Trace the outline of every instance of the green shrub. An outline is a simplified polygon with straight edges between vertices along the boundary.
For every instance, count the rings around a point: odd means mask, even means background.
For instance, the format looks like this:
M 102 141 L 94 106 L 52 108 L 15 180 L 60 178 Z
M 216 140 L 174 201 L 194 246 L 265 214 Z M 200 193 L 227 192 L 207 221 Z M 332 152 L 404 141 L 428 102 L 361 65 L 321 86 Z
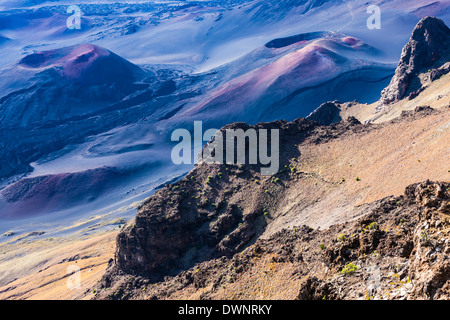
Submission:
M 355 264 L 351 263 L 350 263 L 343 267 L 343 268 L 341 272 L 345 275 L 350 275 L 356 272 L 358 268 Z
M 372 230 L 377 229 L 378 225 L 377 226 L 377 222 L 373 222 L 368 225 L 368 230 Z

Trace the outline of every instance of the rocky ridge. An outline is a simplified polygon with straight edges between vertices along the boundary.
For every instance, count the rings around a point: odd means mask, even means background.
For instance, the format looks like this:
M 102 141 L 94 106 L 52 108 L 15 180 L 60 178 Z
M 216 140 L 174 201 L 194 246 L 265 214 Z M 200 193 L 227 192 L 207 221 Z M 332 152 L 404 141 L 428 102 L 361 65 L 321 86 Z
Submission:
M 252 259 L 256 257 L 274 257 L 274 265 L 281 265 L 295 274 L 296 284 L 286 289 L 283 299 L 290 298 L 312 299 L 325 296 L 329 299 L 367 298 L 417 298 L 421 294 L 416 292 L 407 296 L 402 289 L 399 296 L 379 292 L 365 295 L 366 283 L 360 277 L 370 277 L 365 271 L 349 276 L 342 274 L 342 269 L 350 264 L 360 270 L 371 266 L 372 258 L 378 257 L 376 272 L 382 272 L 386 281 L 386 274 L 395 274 L 398 260 L 405 266 L 411 259 L 416 269 L 408 269 L 409 278 L 398 279 L 400 285 L 405 285 L 416 279 L 415 286 L 426 286 L 423 262 L 416 262 L 413 252 L 424 255 L 422 243 L 416 241 L 418 223 L 439 224 L 442 228 L 435 231 L 434 251 L 445 254 L 439 256 L 445 272 L 448 254 L 446 247 L 448 216 L 448 182 L 427 182 L 408 187 L 403 197 L 390 197 L 362 207 L 363 217 L 351 224 L 336 224 L 325 230 L 313 230 L 309 226 L 287 227 L 267 238 L 261 237 L 268 226 L 280 217 L 277 207 L 290 191 L 289 184 L 308 176 L 294 161 L 299 155 L 299 149 L 290 147 L 305 143 L 320 145 L 331 140 L 378 130 L 382 125 L 362 124 L 352 117 L 344 121 L 328 126 L 321 126 L 311 120 L 299 119 L 292 122 L 278 122 L 256 125 L 255 129 L 268 128 L 280 128 L 282 170 L 279 174 L 269 178 L 261 177 L 257 166 L 199 165 L 179 182 L 166 186 L 142 205 L 135 220 L 124 227 L 118 238 L 116 254 L 101 282 L 101 288 L 96 297 L 103 299 L 172 299 L 192 291 L 203 293 L 196 298 L 230 298 L 229 294 L 221 289 L 247 280 L 241 270 L 254 270 L 268 266 Z M 406 113 L 391 123 L 407 121 L 436 114 L 437 110 L 422 107 Z M 448 295 L 447 289 L 438 290 L 447 282 L 440 272 L 438 288 L 427 290 L 430 298 L 439 298 Z M 232 298 L 260 298 L 235 287 Z M 226 126 L 230 128 L 251 128 L 245 124 L 240 123 Z M 287 287 L 291 278 L 280 278 L 280 283 Z M 348 280 L 352 289 L 343 290 Z M 298 290 L 295 296 L 287 294 L 293 290 Z M 298 256 L 309 255 L 307 260 Z M 432 203 L 431 207 L 423 203 Z
M 315 121 L 321 125 L 329 125 L 333 123 L 336 123 L 342 120 L 340 116 L 340 112 L 342 108 L 342 103 L 338 101 L 332 101 L 334 102 L 329 101 L 322 104 L 314 111 L 309 115 L 305 118 L 307 119 Z
M 229 165 L 221 164 L 213 165 L 202 163 L 180 181 L 172 185 L 167 185 L 150 198 L 140 207 L 135 222 L 125 227 L 118 238 L 118 247 L 112 274 L 124 272 L 158 281 L 169 275 L 173 275 L 200 261 L 222 256 L 230 257 L 255 240 L 264 231 L 270 211 L 277 206 L 277 194 L 283 191 L 283 183 L 293 175 L 301 174 L 289 160 L 299 156 L 299 151 L 292 147 L 305 139 L 311 139 L 318 142 L 328 140 L 350 131 L 366 129 L 355 118 L 329 127 L 320 127 L 313 121 L 301 118 L 292 122 L 280 121 L 252 126 L 242 123 L 238 123 L 226 126 L 221 130 L 232 129 L 280 129 L 280 164 L 283 169 L 274 177 L 261 177 L 259 165 Z M 271 190 L 260 188 L 266 184 L 271 184 Z
M 102 291 L 96 298 L 125 299 L 175 299 L 183 293 L 202 299 L 248 299 L 273 298 L 275 294 L 273 287 L 286 288 L 284 299 L 318 300 L 351 299 L 439 299 L 448 300 L 450 296 L 450 204 L 449 183 L 427 181 L 408 186 L 403 196 L 386 198 L 373 203 L 369 213 L 351 224 L 337 224 L 326 230 L 315 230 L 307 226 L 296 226 L 287 228 L 266 239 L 260 239 L 240 253 L 230 257 L 223 257 L 203 262 L 172 277 L 166 277 L 162 282 L 154 283 L 143 277 L 124 277 L 110 290 Z

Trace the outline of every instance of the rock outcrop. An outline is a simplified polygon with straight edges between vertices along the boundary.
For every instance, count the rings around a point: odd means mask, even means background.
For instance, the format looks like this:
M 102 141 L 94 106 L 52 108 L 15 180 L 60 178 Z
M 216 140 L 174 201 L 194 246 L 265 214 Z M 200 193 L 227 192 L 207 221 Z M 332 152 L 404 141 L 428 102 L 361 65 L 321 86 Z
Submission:
M 383 90 L 381 94 L 381 98 L 378 107 L 378 111 L 382 109 L 382 106 L 398 101 L 421 88 L 422 84 L 419 74 L 425 71 L 433 73 L 433 69 L 437 69 L 441 67 L 450 60 L 450 30 L 441 19 L 431 17 L 425 17 L 416 26 L 409 41 L 403 49 L 400 60 L 395 73 L 388 87 Z M 444 68 L 436 72 L 441 76 L 449 68 Z M 435 74 L 432 78 L 436 78 Z
M 329 125 L 333 123 L 336 123 L 342 120 L 340 116 L 341 107 L 342 104 L 338 101 L 332 101 L 334 102 L 329 101 L 322 104 L 314 111 L 309 115 L 305 118 L 307 119 L 315 121 L 321 125 Z
M 222 256 L 231 256 L 253 241 L 264 231 L 268 209 L 276 203 L 268 204 L 264 192 L 257 192 L 248 186 L 259 186 L 260 171 L 257 165 L 234 165 L 201 163 L 185 177 L 172 185 L 167 185 L 150 198 L 140 207 L 134 223 L 125 227 L 118 237 L 115 265 L 110 273 L 114 275 L 117 271 L 148 278 L 155 281 L 161 280 L 164 276 L 177 274 L 180 270 L 184 270 L 201 261 Z M 280 145 L 287 145 L 287 141 L 294 139 L 301 139 L 317 126 L 316 122 L 300 119 L 290 123 L 283 121 L 252 126 L 242 123 L 228 125 L 222 129 L 249 129 L 276 128 L 281 129 Z M 298 151 L 292 150 L 287 151 L 290 157 L 298 156 Z
M 117 240 L 117 249 L 114 262 L 104 278 L 104 282 L 107 287 L 117 275 L 128 274 L 148 279 L 152 281 L 160 281 L 166 276 L 174 275 L 193 266 L 197 263 L 223 256 L 230 257 L 255 241 L 264 231 L 269 220 L 274 218 L 270 213 L 276 211 L 278 203 L 284 197 L 278 197 L 279 193 L 283 193 L 285 181 L 306 174 L 299 171 L 292 163 L 292 159 L 299 157 L 299 150 L 292 147 L 306 139 L 313 144 L 325 142 L 345 134 L 357 131 L 370 130 L 370 126 L 365 126 L 353 118 L 328 127 L 320 126 L 314 121 L 301 118 L 291 122 L 279 121 L 252 126 L 242 123 L 230 124 L 222 129 L 280 129 L 280 172 L 271 178 L 261 176 L 259 165 L 236 165 L 199 163 L 186 177 L 171 185 L 167 185 L 146 201 L 139 209 L 135 221 L 124 227 Z

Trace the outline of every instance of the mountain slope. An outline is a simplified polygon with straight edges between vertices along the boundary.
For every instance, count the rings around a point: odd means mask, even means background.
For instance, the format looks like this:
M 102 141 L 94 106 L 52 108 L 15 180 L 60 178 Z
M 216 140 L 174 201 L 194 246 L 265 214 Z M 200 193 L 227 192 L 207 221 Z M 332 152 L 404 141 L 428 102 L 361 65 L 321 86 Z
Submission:
M 115 254 L 101 283 L 85 294 L 84 298 L 128 299 L 133 298 L 246 298 L 318 298 L 370 298 L 370 287 L 359 279 L 373 274 L 364 270 L 374 262 L 366 257 L 379 257 L 383 288 L 375 294 L 377 298 L 384 297 L 392 281 L 385 281 L 392 270 L 400 275 L 398 293 L 387 298 L 419 298 L 424 291 L 432 298 L 445 298 L 447 294 L 445 283 L 448 229 L 448 151 L 449 130 L 448 85 L 450 78 L 448 74 L 435 80 L 413 100 L 403 99 L 397 103 L 409 105 L 409 112 L 401 108 L 387 113 L 388 121 L 367 122 L 363 124 L 349 114 L 372 116 L 372 106 L 336 102 L 320 108 L 315 116 L 326 123 L 337 120 L 335 110 L 341 108 L 348 113 L 340 123 L 324 126 L 310 120 L 278 121 L 253 125 L 234 123 L 223 128 L 280 128 L 282 141 L 281 170 L 275 177 L 260 176 L 259 166 L 208 165 L 201 163 L 183 178 L 179 177 L 141 204 L 135 203 L 133 208 L 139 206 L 138 216 L 121 229 Z M 24 293 L 24 283 L 8 277 L 8 269 L 16 256 L 30 253 L 20 247 L 35 237 L 36 241 L 47 239 L 45 246 L 53 246 L 53 239 L 73 230 L 88 238 L 97 228 L 104 231 L 105 223 L 117 224 L 115 213 L 130 209 L 125 205 L 117 210 L 110 207 L 111 213 L 93 215 L 91 209 L 84 212 L 88 219 L 81 219 L 77 213 L 72 227 L 62 227 L 55 232 L 45 224 L 45 231 L 26 233 L 3 222 L 4 234 L 2 248 L 17 250 L 0 257 L 1 295 L 8 297 L 29 297 L 29 286 Z M 145 131 L 154 136 L 152 121 L 141 124 L 126 125 L 93 137 L 85 151 L 93 158 L 101 156 L 104 163 L 109 156 L 132 150 L 142 150 L 150 147 L 142 141 L 132 142 Z M 70 181 L 83 181 L 88 188 L 92 183 L 84 177 L 95 178 L 94 170 L 79 174 L 36 176 L 2 190 L 11 202 L 22 196 L 33 201 L 38 194 L 50 195 L 59 188 L 71 196 L 83 190 L 70 188 Z M 176 103 L 186 103 L 181 99 L 163 109 L 157 107 L 148 119 L 162 119 L 159 125 L 170 132 L 169 120 L 184 109 Z M 209 91 L 216 73 L 177 81 L 178 91 L 189 92 L 187 82 Z M 34 263 L 17 266 L 14 275 L 27 275 L 41 271 L 40 265 L 48 266 L 45 256 L 29 258 Z M 337 285 L 332 280 L 350 261 L 359 268 L 353 277 L 339 276 Z M 401 287 L 408 279 L 404 277 L 405 269 L 419 290 L 406 295 Z M 284 50 L 297 38 L 273 42 L 269 47 Z M 425 221 L 429 224 L 428 241 L 423 242 L 417 232 L 426 230 Z M 55 189 L 38 183 L 41 181 L 64 182 Z M 112 121 L 129 117 L 131 112 L 124 108 Z M 339 291 L 339 283 L 349 284 L 355 290 Z M 33 289 L 33 296 L 48 288 L 47 284 Z M 56 262 L 55 277 L 61 277 L 61 263 Z M 300 269 L 292 269 L 288 257 L 296 257 L 295 263 Z M 68 161 L 72 159 L 69 155 L 60 159 L 66 170 Z M 331 266 L 326 274 L 314 270 L 323 270 L 322 262 Z M 267 255 L 261 253 L 254 244 L 264 247 Z M 89 263 L 89 256 L 79 258 L 80 262 Z M 340 231 L 345 231 L 346 238 L 337 239 Z M 436 109 L 418 103 L 431 102 Z M 313 277 L 304 279 L 307 269 Z M 274 280 L 278 290 L 271 286 L 269 280 Z M 163 98 L 164 103 L 174 97 L 169 95 Z M 217 280 L 216 275 L 224 275 L 227 279 Z M 136 108 L 140 114 L 149 108 Z M 53 170 L 56 162 L 48 161 Z M 403 229 L 406 237 L 398 238 Z M 431 243 L 430 251 L 422 250 Z M 44 279 L 52 279 L 46 271 Z M 401 263 L 406 268 L 395 269 Z M 226 271 L 236 264 L 236 270 Z
M 18 64 L 15 69 L 25 69 L 30 72 L 35 72 L 26 87 L 8 94 L 0 100 L 0 127 L 4 128 L 15 127 L 26 127 L 36 123 L 45 123 L 51 121 L 60 121 L 69 118 L 94 113 L 112 104 L 120 101 L 133 92 L 144 89 L 150 85 L 151 78 L 143 70 L 105 49 L 91 45 L 82 45 L 60 49 L 34 53 L 23 58 Z M 137 84 L 136 82 L 143 80 L 146 76 L 147 84 Z
M 33 171 L 32 163 L 51 159 L 60 153 L 65 154 L 75 146 L 84 142 L 92 135 L 100 134 L 136 121 L 154 113 L 163 115 L 171 110 L 159 108 L 159 101 L 155 103 L 156 99 L 168 96 L 175 90 L 175 83 L 165 75 L 158 75 L 151 70 L 145 70 L 129 62 L 104 48 L 92 45 L 80 45 L 60 49 L 34 53 L 25 57 L 10 69 L 6 70 L 2 85 L 8 86 L 5 82 L 9 81 L 9 92 L 0 99 L 0 119 L 1 153 L 4 163 L 0 168 L 0 179 L 4 179 L 9 184 L 7 179 L 13 178 L 13 182 L 21 178 L 22 174 Z M 143 105 L 142 110 L 134 108 Z M 11 84 L 11 78 L 16 80 Z M 94 169 L 105 165 L 98 166 L 90 169 Z M 62 172 L 48 172 L 52 174 Z
M 202 165 L 178 183 L 166 186 L 139 210 L 139 226 L 147 228 L 147 222 L 161 221 L 154 227 L 158 234 L 164 230 L 163 244 L 160 251 L 157 247 L 152 249 L 159 259 L 178 261 L 176 253 L 161 250 L 170 246 L 187 245 L 191 239 L 192 228 L 184 233 L 170 232 L 187 221 L 187 217 L 202 219 L 194 215 L 184 217 L 183 212 L 202 210 L 204 219 L 218 218 L 199 232 L 214 243 L 221 243 L 218 249 L 227 249 L 227 258 L 207 260 L 186 268 L 156 285 L 146 277 L 136 277 L 122 271 L 113 262 L 102 284 L 93 284 L 82 297 L 87 298 L 167 299 L 232 298 L 236 299 L 255 298 L 309 299 L 327 294 L 327 298 L 366 298 L 369 289 L 359 279 L 370 276 L 372 271 L 365 269 L 376 262 L 384 279 L 376 297 L 392 288 L 389 299 L 404 298 L 403 288 L 409 277 L 420 291 L 421 285 L 439 278 L 437 266 L 441 265 L 443 254 L 448 255 L 446 245 L 440 245 L 439 251 L 435 250 L 437 262 L 429 268 L 422 256 L 448 237 L 448 213 L 439 213 L 431 206 L 432 217 L 428 234 L 434 246 L 416 245 L 418 237 L 413 229 L 423 226 L 428 217 L 422 217 L 419 212 L 425 207 L 411 196 L 414 192 L 402 197 L 408 185 L 429 179 L 436 181 L 450 181 L 447 163 L 450 113 L 449 108 L 440 110 L 418 109 L 390 122 L 382 124 L 361 125 L 353 120 L 329 127 L 318 126 L 302 119 L 295 123 L 312 124 L 310 130 L 300 137 L 296 128 L 288 123 L 280 124 L 291 133 L 283 156 L 289 169 L 274 177 L 277 181 L 259 176 L 259 169 L 245 167 L 224 169 L 220 179 L 219 166 Z M 52 242 L 45 233 L 37 239 L 46 240 L 44 249 L 29 237 L 21 241 L 11 234 L 11 242 L 0 245 L 7 254 L 0 257 L 0 273 L 3 285 L 0 289 L 0 297 L 14 299 L 43 296 L 51 297 L 52 283 L 66 285 L 51 279 L 64 279 L 66 264 L 61 264 L 61 254 L 52 265 L 47 252 L 64 241 L 57 236 Z M 137 257 L 142 244 L 135 246 L 129 234 L 146 235 L 134 220 L 121 229 L 121 252 L 131 251 L 129 257 Z M 38 265 L 30 271 L 25 263 L 15 267 L 15 274 L 35 274 L 29 281 L 6 281 L 14 253 Z M 407 239 L 412 239 L 417 251 L 420 247 L 420 262 L 417 266 L 433 272 L 427 274 L 406 263 L 410 260 L 419 262 L 414 254 L 404 257 L 397 256 Z M 317 290 L 317 296 L 304 291 L 311 286 L 304 282 L 307 270 L 313 273 L 310 281 L 314 284 L 330 284 L 330 291 Z M 347 248 L 353 253 L 331 263 L 325 278 L 322 262 L 330 261 L 328 253 L 345 252 Z M 342 275 L 341 268 L 350 262 L 359 266 L 357 273 L 349 277 Z M 433 297 L 445 297 L 445 291 L 436 292 L 443 284 L 439 279 L 427 289 Z M 79 265 L 92 265 L 90 251 L 76 258 Z M 80 249 L 64 249 L 64 257 L 76 257 Z M 226 215 L 229 207 L 243 210 L 243 215 Z M 356 236 L 344 242 L 337 240 L 340 233 Z M 353 290 L 337 291 L 339 283 L 349 284 L 345 288 L 353 286 Z M 375 220 L 378 227 L 369 231 L 362 230 Z M 421 292 L 415 291 L 406 297 L 425 298 Z M 91 227 L 87 225 L 79 230 L 79 234 L 89 234 Z M 31 245 L 33 252 L 46 251 L 32 258 L 27 250 Z M 398 239 L 398 231 L 404 229 L 409 238 Z M 267 209 L 268 214 L 252 215 L 258 208 Z M 432 190 L 444 183 L 424 183 Z M 385 247 L 388 239 L 397 239 L 393 247 Z M 107 246 L 116 246 L 116 238 L 111 236 Z M 83 277 L 91 277 L 88 267 L 81 272 Z M 369 248 L 372 238 L 383 240 Z M 360 247 L 353 245 L 353 239 L 360 239 Z M 329 282 L 335 275 L 340 279 L 337 283 Z M 435 217 L 439 218 L 441 225 L 436 229 Z M 102 260 L 115 259 L 111 250 L 110 255 Z M 195 259 L 196 249 L 187 255 Z M 428 195 L 422 187 L 417 194 Z M 212 177 L 210 185 L 206 184 L 208 176 Z M 170 263 L 162 269 L 169 272 Z M 95 253 L 98 248 L 85 248 Z M 232 254 L 236 249 L 245 253 Z M 396 271 L 394 266 L 405 266 L 400 269 Z M 434 206 L 443 202 L 429 202 Z M 174 237 L 172 242 L 167 241 L 167 237 Z M 50 265 L 50 269 L 38 272 Z M 377 216 L 368 216 L 373 211 Z M 302 257 L 303 262 L 294 259 Z
M 5 76 L 0 79 L 1 110 L 0 157 L 5 160 L 0 169 L 1 188 L 12 187 L 9 191 L 18 190 L 12 184 L 27 176 L 26 182 L 39 183 L 41 177 L 81 173 L 87 170 L 101 170 L 105 166 L 121 172 L 143 169 L 136 175 L 140 180 L 131 177 L 125 185 L 118 186 L 109 200 L 116 203 L 125 199 L 130 203 L 140 201 L 164 180 L 168 181 L 190 170 L 191 166 L 162 169 L 159 164 L 168 162 L 171 147 L 170 132 L 181 127 L 192 131 L 192 122 L 202 116 L 205 127 L 216 128 L 238 120 L 253 123 L 283 118 L 290 120 L 306 115 L 328 100 L 358 100 L 369 103 L 378 99 L 380 89 L 386 85 L 393 68 L 390 64 L 397 55 L 396 49 L 409 35 L 409 26 L 414 24 L 426 1 L 407 3 L 399 1 L 377 3 L 382 7 L 385 19 L 382 30 L 367 30 L 366 2 L 288 0 L 275 3 L 266 0 L 250 1 L 232 1 L 111 3 L 82 1 L 79 5 L 83 13 L 81 30 L 66 30 L 66 3 L 13 1 L 3 4 L 0 16 L 0 33 L 11 39 L 1 44 L 7 54 L 0 57 L 0 65 Z M 449 6 L 443 1 L 429 10 L 445 18 Z M 14 205 L 20 211 L 20 199 L 13 195 Z M 6 207 L 12 204 L 0 196 L 0 203 Z M 110 69 L 104 68 L 105 63 L 116 66 Z M 77 206 L 79 216 L 86 211 Z M 103 194 L 100 183 L 95 190 Z M 40 186 L 51 191 L 55 186 Z M 135 197 L 137 188 L 143 195 Z M 55 200 L 65 196 L 55 194 Z M 56 207 L 68 207 L 60 203 Z
M 262 176 L 258 165 L 200 164 L 178 182 L 166 186 L 141 206 L 135 219 L 126 226 L 118 236 L 115 257 L 102 280 L 97 298 L 121 299 L 144 298 L 216 298 L 259 297 L 251 290 L 264 290 L 263 298 L 280 298 L 279 292 L 265 288 L 264 269 L 269 268 L 267 274 L 276 271 L 278 262 L 283 263 L 281 270 L 291 272 L 297 284 L 292 289 L 292 277 L 277 276 L 278 285 L 287 288 L 282 298 L 318 299 L 325 296 L 330 299 L 379 298 L 421 298 L 444 299 L 448 297 L 448 228 L 449 224 L 448 163 L 448 148 L 450 111 L 449 106 L 436 110 L 426 106 L 417 106 L 414 111 L 404 111 L 399 118 L 379 124 L 362 124 L 354 117 L 326 126 L 301 118 L 291 122 L 281 121 L 251 125 L 236 123 L 221 129 L 280 129 L 280 162 L 282 170 L 272 177 Z M 367 255 L 380 257 L 376 272 L 381 275 L 375 288 L 351 276 L 359 269 L 364 269 L 361 274 L 366 277 L 373 262 Z M 342 105 L 336 101 L 331 107 L 326 105 L 310 116 L 333 118 Z M 401 274 L 392 294 L 392 282 L 382 280 L 381 274 L 390 271 Z M 412 279 L 415 287 L 406 294 L 403 284 L 409 284 Z M 352 283 L 351 290 L 341 290 L 341 284 Z M 430 268 L 428 257 L 431 253 L 436 264 Z M 230 265 L 239 268 L 239 272 L 229 272 Z M 293 261 L 301 262 L 300 267 L 293 269 Z M 264 259 L 253 262 L 254 255 Z M 313 232 L 311 228 L 329 230 Z M 392 267 L 400 263 L 404 268 Z M 290 248 L 287 253 L 279 248 Z M 405 197 L 400 196 L 406 187 Z M 427 245 L 432 248 L 425 254 Z M 343 276 L 335 278 L 339 271 Z M 410 224 L 403 226 L 405 220 Z
M 192 131 L 192 123 L 201 117 L 205 128 L 221 127 L 229 122 L 246 121 L 250 123 L 282 117 L 289 119 L 305 116 L 329 97 L 347 98 L 358 87 L 358 99 L 372 101 L 385 84 L 392 71 L 391 67 L 375 62 L 380 52 L 356 38 L 333 32 L 319 32 L 276 39 L 240 58 L 208 73 L 192 74 L 156 66 L 139 67 L 103 48 L 93 45 L 82 45 L 35 53 L 25 57 L 7 73 L 16 75 L 16 83 L 0 101 L 1 153 L 6 162 L 0 169 L 0 178 L 4 178 L 4 190 L 0 194 L 0 217 L 14 218 L 14 212 L 20 213 L 17 217 L 28 217 L 43 213 L 54 213 L 63 209 L 74 209 L 92 202 L 105 203 L 105 195 L 111 196 L 108 201 L 117 202 L 128 196 L 130 203 L 137 201 L 133 190 L 145 188 L 144 193 L 151 193 L 157 179 L 171 180 L 165 174 L 171 168 L 162 168 L 161 163 L 170 163 L 171 131 L 183 127 Z M 79 201 L 67 201 L 66 188 L 59 183 L 61 175 L 68 178 L 63 181 L 75 181 L 93 171 L 107 176 L 110 169 L 128 177 L 122 184 L 117 179 L 115 187 L 96 179 L 80 184 L 71 199 Z M 187 171 L 193 166 L 180 168 L 172 166 L 177 175 Z M 23 188 L 30 190 L 26 197 L 21 197 Z M 32 190 L 55 190 L 40 194 Z M 80 196 L 89 192 L 97 195 L 90 197 Z M 45 201 L 52 205 L 36 205 Z
M 316 229 L 331 229 L 325 232 L 334 246 L 339 246 L 338 235 L 344 223 L 360 218 L 358 224 L 369 225 L 370 213 L 380 202 L 372 202 L 394 194 L 399 197 L 410 183 L 430 178 L 446 180 L 450 178 L 444 159 L 449 154 L 445 142 L 449 137 L 448 124 L 450 113 L 449 108 L 439 111 L 422 109 L 381 125 L 363 125 L 354 120 L 327 127 L 318 126 L 307 120 L 298 120 L 291 123 L 273 123 L 262 126 L 282 127 L 282 162 L 287 168 L 274 177 L 260 177 L 258 168 L 249 167 L 200 165 L 179 182 L 165 187 L 140 207 L 137 217 L 124 228 L 118 238 L 115 258 L 101 284 L 109 290 L 100 290 L 99 298 L 168 298 L 185 297 L 212 284 L 218 273 L 241 256 L 240 252 L 251 253 L 266 238 L 278 244 L 279 238 L 294 226 L 307 225 Z M 330 269 L 328 276 L 338 273 L 345 264 L 361 258 L 357 255 L 340 260 L 330 260 L 334 269 Z M 307 237 L 318 251 L 321 239 L 317 233 L 311 234 L 297 227 L 299 238 Z M 421 215 L 412 215 L 409 210 L 422 210 L 419 204 L 412 203 L 410 207 L 404 207 L 404 220 L 412 221 Z M 205 269 L 209 270 L 198 274 L 203 284 L 199 286 L 183 279 Z M 387 262 L 391 254 L 375 244 L 367 253 L 379 252 Z M 214 297 L 231 297 L 220 289 L 209 291 Z M 329 298 L 348 298 L 360 291 L 356 289 L 344 296 L 336 293 Z M 443 209 L 441 220 L 445 229 L 448 224 L 447 209 Z M 247 278 L 237 273 L 228 287 Z M 442 208 L 448 207 L 448 195 L 442 199 Z M 179 287 L 179 280 L 187 285 L 186 289 L 172 290 Z M 390 231 L 382 236 L 393 237 L 397 231 Z M 443 234 L 435 240 L 440 243 L 446 239 Z M 288 278 L 281 278 L 285 285 L 292 284 Z M 409 254 L 403 258 L 402 263 L 415 256 Z M 247 291 L 238 291 L 234 293 L 248 296 Z M 399 138 L 387 145 L 393 135 Z M 389 203 L 394 204 L 400 200 L 390 198 Z M 264 273 L 254 275 L 262 281 Z M 375 220 L 382 229 L 386 228 L 379 220 Z M 344 234 L 355 233 L 350 227 Z M 138 290 L 124 290 L 128 285 Z M 268 294 L 265 298 L 281 297 Z M 301 290 L 299 284 L 291 290 Z M 299 240 L 301 245 L 308 246 L 303 240 Z M 441 184 L 436 190 L 445 190 Z M 388 216 L 387 225 L 393 223 Z M 418 278 L 425 275 L 413 273 Z M 156 290 L 152 283 L 159 283 Z M 412 140 L 415 147 L 409 147 Z M 150 289 L 143 293 L 143 287 Z
M 387 299 L 391 300 L 418 299 L 449 300 L 450 294 L 450 264 L 448 258 L 450 247 L 448 238 L 450 227 L 450 204 L 449 183 L 424 181 L 407 187 L 404 194 L 397 197 L 388 197 L 366 206 L 367 213 L 361 218 L 351 223 L 337 224 L 325 230 L 314 229 L 308 226 L 291 225 L 265 239 L 260 239 L 240 253 L 228 258 L 224 257 L 200 263 L 194 267 L 155 285 L 149 279 L 129 277 L 120 283 L 122 288 L 113 287 L 113 291 L 99 293 L 96 298 L 123 299 L 216 299 L 222 300 L 259 299 L 340 300 L 346 299 L 357 300 Z
M 328 98 L 346 99 L 356 87 L 367 87 L 367 83 L 371 84 L 370 88 L 373 92 L 361 91 L 361 94 L 356 93 L 355 99 L 374 102 L 374 93 L 381 89 L 391 75 L 391 67 L 374 62 L 377 58 L 378 51 L 358 39 L 341 34 L 320 32 L 313 35 L 298 35 L 291 38 L 276 39 L 268 43 L 263 47 L 226 66 L 222 71 L 227 77 L 236 75 L 228 81 L 219 85 L 192 107 L 187 107 L 174 118 L 208 118 L 215 117 L 231 122 L 238 120 L 253 123 L 273 119 L 280 115 L 289 120 L 308 114 Z M 241 71 L 248 68 L 248 63 L 257 65 L 248 71 Z

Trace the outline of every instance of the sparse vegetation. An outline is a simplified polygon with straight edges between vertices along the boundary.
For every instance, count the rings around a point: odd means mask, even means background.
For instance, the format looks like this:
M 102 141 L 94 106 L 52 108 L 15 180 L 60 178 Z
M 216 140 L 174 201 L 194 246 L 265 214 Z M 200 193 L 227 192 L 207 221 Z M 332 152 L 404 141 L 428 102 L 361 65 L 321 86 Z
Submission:
M 429 238 L 428 233 L 426 230 L 423 230 L 420 235 L 421 241 L 427 243 L 429 242 Z
M 373 222 L 369 224 L 367 228 L 369 230 L 373 230 L 378 228 L 377 222 Z
M 342 274 L 346 275 L 350 275 L 355 273 L 358 269 L 358 268 L 355 264 L 351 263 L 348 263 L 348 264 L 344 266 L 341 272 Z

